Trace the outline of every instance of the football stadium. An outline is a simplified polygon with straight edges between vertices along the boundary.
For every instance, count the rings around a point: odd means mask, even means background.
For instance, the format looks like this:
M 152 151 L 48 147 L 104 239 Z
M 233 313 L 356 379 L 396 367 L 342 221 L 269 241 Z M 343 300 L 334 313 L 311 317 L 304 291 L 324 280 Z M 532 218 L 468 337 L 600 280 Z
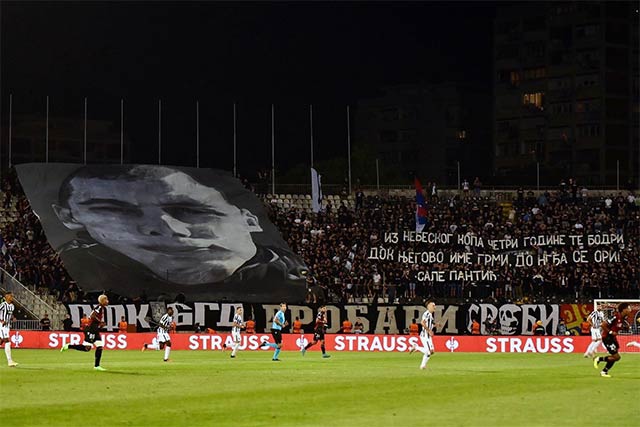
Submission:
M 638 425 L 640 394 L 640 268 L 639 14 L 637 2 L 310 2 L 290 3 L 146 2 L 36 3 L 0 2 L 0 392 L 0 410 L 7 426 L 73 426 L 85 423 L 138 426 L 463 426 Z

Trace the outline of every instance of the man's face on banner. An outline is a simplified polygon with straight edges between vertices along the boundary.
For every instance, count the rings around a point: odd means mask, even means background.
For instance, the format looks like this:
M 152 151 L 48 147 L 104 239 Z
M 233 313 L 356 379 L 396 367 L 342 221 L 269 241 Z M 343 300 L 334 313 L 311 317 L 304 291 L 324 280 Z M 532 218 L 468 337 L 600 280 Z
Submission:
M 245 209 L 241 209 L 226 201 L 222 194 L 215 189 L 198 183 L 185 173 L 167 168 L 154 168 L 161 173 L 135 173 L 122 179 L 77 177 L 70 180 L 71 194 L 67 202 L 69 207 L 57 207 L 58 215 L 68 228 L 84 228 L 94 240 L 145 265 L 157 275 L 171 282 L 183 284 L 211 283 L 221 281 L 232 275 L 234 271 L 256 254 L 256 247 L 250 235 L 252 231 L 262 231 L 255 216 Z

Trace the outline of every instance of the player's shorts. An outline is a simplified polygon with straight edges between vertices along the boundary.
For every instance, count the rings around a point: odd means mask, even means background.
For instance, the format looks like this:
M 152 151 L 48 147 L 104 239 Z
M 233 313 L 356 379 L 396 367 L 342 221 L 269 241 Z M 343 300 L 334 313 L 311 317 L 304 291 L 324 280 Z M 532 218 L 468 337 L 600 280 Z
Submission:
M 281 344 L 282 340 L 282 331 L 280 330 L 272 329 L 272 331 L 271 332 L 273 337 L 276 344 Z
M 325 333 L 324 328 L 319 328 L 315 330 L 314 331 L 314 336 L 313 340 L 316 341 L 320 341 L 325 339 Z
M 241 340 L 241 335 L 240 331 L 232 331 L 231 334 L 232 338 L 234 342 L 239 343 Z
M 10 331 L 9 326 L 1 326 L 0 329 L 0 339 L 7 340 L 9 339 L 10 335 Z
M 431 353 L 435 352 L 434 351 L 434 347 L 432 338 L 426 331 L 422 331 L 420 335 L 420 339 L 422 344 L 422 347 L 427 348 L 428 348 Z
M 612 334 L 608 334 L 602 341 L 603 345 L 611 355 L 618 353 L 619 345 L 617 340 L 617 336 Z
M 157 333 L 157 339 L 158 343 L 165 343 L 170 341 L 170 337 L 168 332 L 158 330 Z
M 86 330 L 84 333 L 84 341 L 82 344 L 86 346 L 91 346 L 95 344 L 98 348 L 102 346 L 102 342 L 100 334 L 98 331 Z
M 599 328 L 591 328 L 591 336 L 592 340 L 601 340 L 602 338 L 601 329 Z

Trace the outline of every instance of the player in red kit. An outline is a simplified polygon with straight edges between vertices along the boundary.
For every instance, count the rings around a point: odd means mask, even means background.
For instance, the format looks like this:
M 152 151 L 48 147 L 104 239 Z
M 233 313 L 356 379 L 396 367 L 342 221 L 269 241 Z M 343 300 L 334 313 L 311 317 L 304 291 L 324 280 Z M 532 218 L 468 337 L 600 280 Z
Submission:
M 304 356 L 308 348 L 309 348 L 319 342 L 321 343 L 322 358 L 329 358 L 331 355 L 326 354 L 325 343 L 325 330 L 327 322 L 326 315 L 326 306 L 322 305 L 319 309 L 316 319 L 314 329 L 314 337 L 312 342 L 307 344 L 301 351 L 302 355 Z
M 103 294 L 98 297 L 98 304 L 93 310 L 90 317 L 90 322 L 88 327 L 84 332 L 84 340 L 83 344 L 71 345 L 68 343 L 64 344 L 61 349 L 61 352 L 73 349 L 78 351 L 89 352 L 94 345 L 96 347 L 95 354 L 95 359 L 94 370 L 99 371 L 107 371 L 100 366 L 101 358 L 104 344 L 100 335 L 100 330 L 105 324 L 105 312 L 109 302 L 108 297 Z
M 630 307 L 628 303 L 620 303 L 617 308 L 617 311 L 612 318 L 609 319 L 602 322 L 602 332 L 603 338 L 602 343 L 611 355 L 603 357 L 594 357 L 594 366 L 597 370 L 599 362 L 607 362 L 604 368 L 601 372 L 601 377 L 611 377 L 608 373 L 613 366 L 621 357 L 618 352 L 619 348 L 617 337 L 619 331 L 627 326 L 626 318 L 630 312 Z

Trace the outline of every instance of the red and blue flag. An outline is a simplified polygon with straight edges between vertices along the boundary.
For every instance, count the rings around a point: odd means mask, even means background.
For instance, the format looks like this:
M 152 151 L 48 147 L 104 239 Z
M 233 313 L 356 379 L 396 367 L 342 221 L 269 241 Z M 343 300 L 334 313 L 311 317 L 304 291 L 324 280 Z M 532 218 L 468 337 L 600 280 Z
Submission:
M 416 232 L 422 232 L 427 222 L 427 215 L 426 204 L 421 185 L 420 181 L 415 177 L 416 201 Z

